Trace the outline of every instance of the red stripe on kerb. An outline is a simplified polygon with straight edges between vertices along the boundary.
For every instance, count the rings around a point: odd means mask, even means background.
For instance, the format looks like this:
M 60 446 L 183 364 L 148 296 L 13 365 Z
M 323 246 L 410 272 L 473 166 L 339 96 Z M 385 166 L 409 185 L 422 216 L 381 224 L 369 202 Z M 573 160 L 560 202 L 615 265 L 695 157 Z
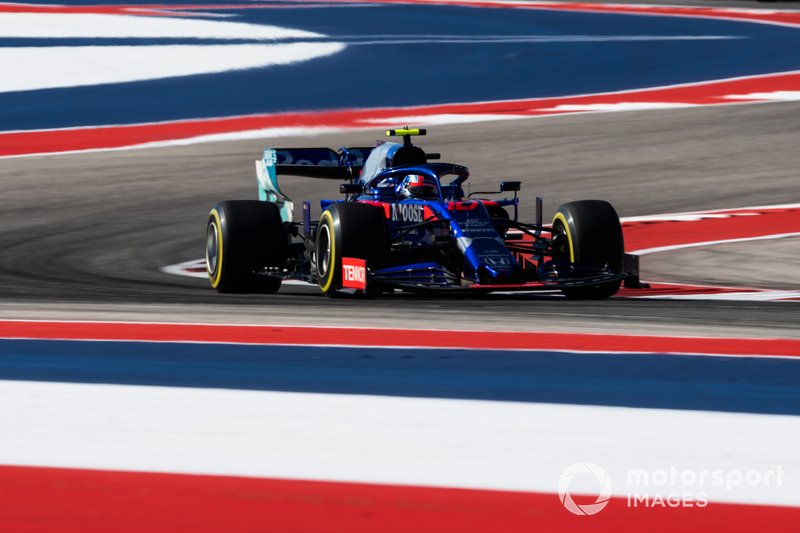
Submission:
M 712 530 L 730 532 L 756 531 L 768 523 L 771 531 L 796 531 L 800 509 L 792 507 L 710 503 L 707 507 L 628 507 L 626 497 L 615 497 L 595 516 L 574 516 L 563 508 L 556 494 L 534 493 L 228 477 L 19 467 L 0 467 L 1 530 L 15 533 L 49 531 L 90 533 L 95 532 L 238 532 L 242 531 L 307 532 L 463 532 L 585 531 L 600 532 L 637 531 L 660 532 Z
M 727 355 L 800 356 L 800 339 L 713 338 L 591 334 L 576 333 L 416 330 L 411 334 L 403 329 L 333 328 L 317 327 L 174 324 L 153 323 L 0 321 L 0 338 L 88 340 L 122 340 L 164 342 L 199 342 L 297 345 L 331 345 L 495 349 L 568 350 L 599 352 L 697 353 Z
M 697 215 L 700 220 L 665 220 L 638 222 L 624 222 L 624 230 L 625 246 L 628 251 L 640 250 L 650 248 L 712 241 L 759 237 L 769 235 L 800 232 L 800 208 L 765 208 L 749 210 L 734 210 L 708 213 L 704 219 L 702 213 Z

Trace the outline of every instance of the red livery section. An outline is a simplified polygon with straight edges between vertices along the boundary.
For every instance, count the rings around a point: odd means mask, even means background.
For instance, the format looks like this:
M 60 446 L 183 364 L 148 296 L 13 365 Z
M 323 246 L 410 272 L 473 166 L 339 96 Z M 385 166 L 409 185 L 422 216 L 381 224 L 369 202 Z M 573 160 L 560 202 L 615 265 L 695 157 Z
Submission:
M 479 204 L 479 202 L 467 201 L 462 201 L 460 202 L 448 202 L 447 207 L 448 211 L 470 211 L 476 208 Z
M 662 532 L 710 530 L 751 532 L 768 523 L 771 531 L 795 531 L 800 517 L 800 508 L 711 503 L 706 507 L 634 506 L 623 497 L 612 498 L 602 513 L 590 517 L 573 515 L 564 509 L 557 495 L 534 493 L 233 477 L 101 471 L 3 466 L 0 470 L 0 495 L 3 530 L 16 533 L 50 531 L 91 533 L 96 532 L 229 532 L 252 531 L 297 532 L 407 532 L 566 531 L 637 531 Z
M 208 342 L 223 343 L 376 346 L 464 348 L 649 353 L 692 353 L 701 354 L 800 357 L 800 339 L 766 339 L 674 337 L 572 333 L 415 330 L 413 338 L 408 336 L 406 330 L 397 329 L 341 328 L 277 326 L 98 322 L 66 322 L 0 321 L 0 338 L 83 340 L 124 340 L 162 342 Z

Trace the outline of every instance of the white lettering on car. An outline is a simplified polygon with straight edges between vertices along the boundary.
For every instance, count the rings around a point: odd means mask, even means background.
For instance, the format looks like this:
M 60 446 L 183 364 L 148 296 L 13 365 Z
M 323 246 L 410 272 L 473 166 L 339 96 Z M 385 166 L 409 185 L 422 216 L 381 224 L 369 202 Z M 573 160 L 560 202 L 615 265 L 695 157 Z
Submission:
M 365 282 L 366 278 L 365 268 L 353 265 L 343 265 L 343 276 L 346 281 L 359 282 L 361 283 Z
M 391 217 L 393 221 L 420 223 L 424 221 L 424 208 L 422 205 L 408 204 L 392 204 Z
M 363 290 L 366 289 L 367 276 L 366 275 L 366 261 L 362 259 L 343 257 L 342 260 L 342 287 L 347 288 L 351 288 Z

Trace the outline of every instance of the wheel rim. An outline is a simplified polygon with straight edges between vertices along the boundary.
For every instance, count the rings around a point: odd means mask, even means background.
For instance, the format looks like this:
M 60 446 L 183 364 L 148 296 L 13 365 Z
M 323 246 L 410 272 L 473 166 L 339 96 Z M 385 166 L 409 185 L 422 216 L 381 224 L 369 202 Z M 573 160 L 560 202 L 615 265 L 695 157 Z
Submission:
M 208 275 L 214 278 L 218 268 L 219 248 L 219 230 L 216 221 L 211 221 L 208 226 L 207 230 L 206 245 L 206 262 Z
M 558 231 L 554 235 L 552 240 L 553 248 L 553 259 L 561 261 L 569 261 L 570 259 L 569 246 L 568 237 L 561 222 L 557 220 L 553 224 L 553 229 Z
M 330 268 L 331 252 L 331 238 L 329 226 L 327 224 L 323 224 L 320 228 L 317 240 L 317 271 L 319 279 L 326 279 Z

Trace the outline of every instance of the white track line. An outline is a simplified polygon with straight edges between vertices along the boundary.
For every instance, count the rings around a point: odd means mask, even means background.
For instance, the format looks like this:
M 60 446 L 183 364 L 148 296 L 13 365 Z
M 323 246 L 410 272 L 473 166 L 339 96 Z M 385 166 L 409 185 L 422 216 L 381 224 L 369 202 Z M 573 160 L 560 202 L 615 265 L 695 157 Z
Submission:
M 675 221 L 695 221 L 707 218 L 725 218 L 745 214 L 749 211 L 796 209 L 800 208 L 800 203 L 789 203 L 785 204 L 763 205 L 755 206 L 737 207 L 718 209 L 689 211 L 638 216 L 621 217 L 621 222 Z M 721 215 L 716 217 L 712 215 Z

